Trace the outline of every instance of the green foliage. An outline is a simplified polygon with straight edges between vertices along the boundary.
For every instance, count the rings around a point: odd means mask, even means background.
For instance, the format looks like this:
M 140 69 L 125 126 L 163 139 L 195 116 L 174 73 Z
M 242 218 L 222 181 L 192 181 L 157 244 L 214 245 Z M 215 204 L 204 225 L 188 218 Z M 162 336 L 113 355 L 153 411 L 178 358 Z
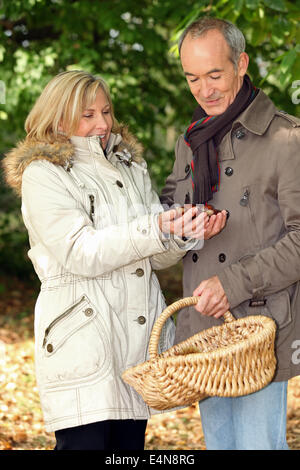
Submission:
M 292 114 L 298 115 L 300 110 L 299 100 L 293 100 L 293 84 L 300 79 L 300 68 L 299 53 L 300 49 L 299 38 L 300 0 L 291 2 L 283 0 L 220 0 L 216 2 L 194 2 L 188 17 L 177 28 L 172 38 L 175 41 L 189 22 L 203 15 L 203 3 L 210 4 L 206 9 L 209 15 L 227 19 L 236 24 L 244 33 L 247 45 L 246 51 L 250 57 L 249 72 L 255 84 L 264 89 L 279 108 L 283 109 Z M 170 50 L 176 54 L 177 50 L 176 45 Z
M 145 154 L 155 185 L 159 191 L 172 167 L 175 139 L 189 121 L 195 104 L 184 79 L 178 57 L 176 41 L 187 24 L 201 15 L 210 15 L 228 19 L 237 24 L 245 34 L 250 61 L 249 73 L 257 86 L 263 87 L 278 107 L 296 115 L 299 111 L 299 99 L 291 100 L 295 93 L 295 81 L 300 80 L 299 59 L 299 23 L 300 1 L 280 0 L 194 0 L 100 0 L 0 0 L 0 83 L 5 86 L 5 104 L 1 98 L 0 86 L 0 156 L 24 136 L 24 122 L 27 114 L 45 85 L 55 74 L 67 69 L 82 69 L 102 75 L 110 86 L 117 118 L 128 125 L 145 146 Z M 20 203 L 1 183 L 0 194 L 0 267 L 7 272 L 8 266 L 20 273 L 26 264 L 27 235 L 20 218 Z

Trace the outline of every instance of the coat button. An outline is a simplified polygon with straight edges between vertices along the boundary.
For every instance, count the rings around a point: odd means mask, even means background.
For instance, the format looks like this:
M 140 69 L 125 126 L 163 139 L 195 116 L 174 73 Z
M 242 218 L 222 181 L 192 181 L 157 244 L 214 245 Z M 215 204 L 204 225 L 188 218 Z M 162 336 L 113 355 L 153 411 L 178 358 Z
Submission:
M 185 173 L 188 173 L 190 169 L 190 165 L 188 163 L 185 168 Z
M 198 257 L 197 253 L 194 253 L 192 256 L 193 263 L 194 261 L 196 263 L 198 259 Z
M 139 316 L 137 320 L 140 325 L 141 325 L 145 324 L 146 320 L 147 319 L 143 316 Z
M 225 170 L 225 174 L 228 176 L 232 176 L 233 172 L 234 172 L 232 168 L 231 167 L 227 167 Z
M 219 254 L 219 262 L 223 263 L 223 261 L 224 263 L 226 259 L 226 255 L 224 253 L 220 253 L 222 254 Z
M 123 183 L 121 181 L 117 180 L 116 183 L 121 189 L 123 187 Z
M 185 204 L 190 204 L 191 202 L 190 195 L 188 192 L 185 196 Z
M 93 314 L 93 310 L 92 308 L 88 308 L 84 310 L 84 314 L 88 317 L 92 316 Z
M 140 268 L 138 268 L 135 273 L 138 277 L 142 277 L 144 274 L 144 270 Z
M 50 342 L 47 346 L 47 351 L 50 353 L 54 352 L 53 351 L 53 346 Z
M 241 139 L 245 137 L 245 135 L 246 135 L 244 130 L 243 129 L 239 129 L 237 130 L 235 135 L 237 139 Z

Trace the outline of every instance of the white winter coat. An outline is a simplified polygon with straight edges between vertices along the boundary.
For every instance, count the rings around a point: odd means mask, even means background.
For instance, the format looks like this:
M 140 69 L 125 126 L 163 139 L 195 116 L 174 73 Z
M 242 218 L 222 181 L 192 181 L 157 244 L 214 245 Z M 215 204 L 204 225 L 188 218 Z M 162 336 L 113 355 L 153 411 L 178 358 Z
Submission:
M 176 263 L 194 243 L 162 238 L 157 224 L 157 212 L 162 210 L 158 197 L 152 189 L 145 161 L 139 158 L 139 149 L 133 138 L 127 134 L 123 139 L 120 134 L 111 134 L 105 157 L 97 137 L 73 137 L 69 143 L 44 144 L 22 143 L 7 156 L 4 163 L 8 182 L 22 194 L 22 215 L 29 234 L 30 244 L 29 257 L 41 282 L 41 287 L 35 310 L 36 373 L 46 430 L 51 431 L 109 419 L 147 419 L 152 412 L 135 391 L 121 380 L 123 370 L 146 360 L 149 336 L 155 320 L 166 306 L 154 270 L 164 268 Z M 171 320 L 165 325 L 160 342 L 161 350 L 167 349 L 173 342 L 173 324 Z M 129 153 L 135 164 L 125 163 Z

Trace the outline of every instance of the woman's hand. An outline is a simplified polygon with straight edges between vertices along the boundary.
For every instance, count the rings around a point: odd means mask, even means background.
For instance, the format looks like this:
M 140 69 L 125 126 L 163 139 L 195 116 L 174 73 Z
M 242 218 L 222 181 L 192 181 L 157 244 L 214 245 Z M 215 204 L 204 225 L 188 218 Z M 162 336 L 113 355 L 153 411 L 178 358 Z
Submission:
M 205 228 L 209 223 L 209 215 L 195 206 L 184 212 L 181 207 L 160 213 L 158 219 L 160 231 L 166 234 L 174 234 L 182 238 L 204 239 Z M 211 230 L 213 230 L 212 226 Z

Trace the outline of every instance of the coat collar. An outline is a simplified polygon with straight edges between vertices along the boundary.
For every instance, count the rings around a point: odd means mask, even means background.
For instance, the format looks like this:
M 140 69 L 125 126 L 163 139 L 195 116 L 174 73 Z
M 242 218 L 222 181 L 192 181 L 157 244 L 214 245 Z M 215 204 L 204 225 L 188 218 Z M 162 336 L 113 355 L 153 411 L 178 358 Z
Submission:
M 92 157 L 96 158 L 102 164 L 110 168 L 114 161 L 115 150 L 119 150 L 123 146 L 118 145 L 122 142 L 122 138 L 120 134 L 115 134 L 111 133 L 105 152 L 102 148 L 100 140 L 98 136 L 89 136 L 87 137 L 73 136 L 70 138 L 70 142 L 73 146 L 74 150 L 74 155 L 71 160 L 66 163 L 65 169 L 71 168 L 75 162 L 78 163 L 84 163 L 89 164 Z
M 219 149 L 219 161 L 230 160 L 235 158 L 232 141 L 232 133 L 236 131 L 239 128 L 244 128 L 254 134 L 261 136 L 266 132 L 274 117 L 277 111 L 276 107 L 273 103 L 262 90 L 259 90 L 258 94 L 250 105 L 240 115 L 233 123 L 232 126 L 231 131 L 226 134 L 221 143 Z
M 241 114 L 234 122 L 232 127 L 236 128 L 238 123 L 249 131 L 255 134 L 259 135 L 263 135 L 267 130 L 277 111 L 275 106 L 273 103 L 262 90 L 259 90 L 258 94 L 250 105 Z
M 30 141 L 26 140 L 18 143 L 18 145 L 8 153 L 2 161 L 2 166 L 7 184 L 19 195 L 21 195 L 21 189 L 23 172 L 31 162 L 41 160 L 46 160 L 58 166 L 64 167 L 66 169 L 72 164 L 79 148 L 82 150 L 91 150 L 91 145 L 98 150 L 107 163 L 97 137 L 90 137 L 86 138 L 76 137 L 76 141 L 68 140 L 58 141 L 52 144 L 46 142 Z M 120 152 L 125 151 L 129 152 L 133 161 L 137 162 L 141 161 L 143 149 L 141 145 L 128 130 L 126 126 L 120 126 L 117 134 L 112 133 L 109 140 L 107 148 L 107 157 L 111 158 L 116 151 Z
M 115 149 L 121 143 L 122 139 L 121 134 L 115 134 L 111 133 L 108 142 L 107 146 L 105 150 L 105 155 L 101 145 L 100 140 L 98 136 L 82 137 L 76 136 L 72 136 L 70 139 L 71 144 L 74 146 L 75 153 L 79 152 L 82 154 L 87 153 L 91 151 L 99 155 L 104 156 L 104 154 L 108 161 L 112 156 Z

